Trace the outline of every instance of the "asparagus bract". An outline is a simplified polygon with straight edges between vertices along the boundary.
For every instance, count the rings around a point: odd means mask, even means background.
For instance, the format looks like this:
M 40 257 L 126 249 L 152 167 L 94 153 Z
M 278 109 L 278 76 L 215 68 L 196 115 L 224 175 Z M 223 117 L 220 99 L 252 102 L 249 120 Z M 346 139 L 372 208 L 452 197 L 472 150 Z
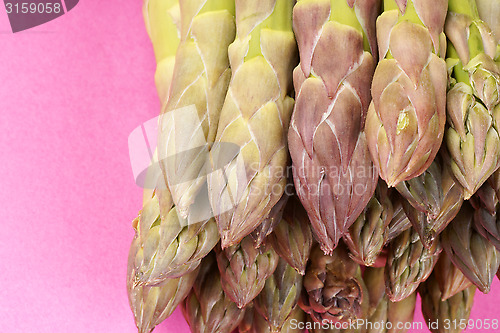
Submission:
M 180 34 L 181 38 L 176 56 L 175 64 L 169 98 L 160 121 L 158 147 L 161 167 L 166 175 L 169 187 L 180 216 L 186 218 L 199 190 L 206 181 L 208 145 L 214 141 L 217 131 L 220 114 L 231 76 L 227 48 L 234 39 L 235 33 L 234 10 L 234 0 L 182 0 L 180 4 L 181 27 Z
M 450 41 L 447 54 L 451 74 L 450 89 L 447 95 L 447 110 L 449 127 L 446 132 L 446 143 L 453 172 L 457 179 L 465 189 L 465 198 L 469 199 L 500 165 L 500 139 L 497 123 L 500 118 L 500 68 L 493 60 L 496 48 L 496 43 L 489 28 L 480 20 L 474 1 L 464 0 L 450 0 L 448 16 L 446 22 L 445 30 Z
M 261 291 L 264 287 L 267 278 L 272 275 L 277 266 L 279 257 L 269 243 L 256 249 L 252 238 L 248 235 L 238 244 L 227 248 L 223 250 L 218 247 L 216 249 L 218 266 L 221 276 L 222 286 L 226 294 L 239 308 L 243 308 L 255 298 Z
M 494 189 L 491 185 L 491 182 L 486 182 L 476 193 L 476 205 L 474 215 L 474 225 L 477 231 L 500 251 L 500 219 L 498 218 L 500 211 L 500 204 L 497 195 L 498 188 Z
M 254 300 L 254 307 L 266 320 L 271 332 L 279 332 L 285 326 L 288 319 L 297 314 L 294 310 L 297 306 L 297 303 L 301 293 L 302 287 L 302 276 L 281 258 L 278 263 L 277 267 L 272 276 L 268 278 L 262 291 Z
M 438 56 L 444 56 L 445 37 L 443 31 L 447 8 L 447 0 L 385 0 L 384 5 L 384 12 L 377 20 L 377 35 L 380 60 L 374 73 L 371 92 L 373 100 L 369 108 L 365 127 L 369 149 L 373 160 L 379 169 L 380 177 L 385 180 L 389 187 L 422 174 L 431 164 L 439 149 L 442 141 L 446 119 L 446 94 L 447 74 L 445 61 Z
M 384 182 L 380 181 L 374 194 L 361 214 L 350 228 L 348 232 L 344 235 L 344 240 L 350 251 L 350 255 L 352 259 L 360 264 L 367 266 L 373 266 L 384 245 L 388 236 L 388 226 L 393 217 L 393 209 L 392 204 L 388 195 L 388 189 Z
M 302 275 L 305 274 L 306 265 L 308 260 L 313 242 L 313 237 L 308 216 L 297 197 L 293 195 L 289 200 L 284 212 L 281 222 L 276 225 L 274 232 L 270 235 L 269 240 L 278 254 L 290 265 Z
M 425 248 L 420 240 L 417 232 L 412 229 L 408 229 L 398 236 L 390 243 L 385 271 L 386 292 L 390 300 L 395 302 L 403 300 L 415 291 L 420 283 L 427 279 L 438 259 L 441 249 L 438 243 L 435 243 L 431 249 Z
M 255 242 L 255 247 L 259 247 L 273 231 L 282 219 L 283 213 L 286 206 L 289 198 L 289 194 L 284 193 L 279 201 L 275 205 L 271 210 L 267 217 L 263 220 L 251 234 L 251 236 Z
M 361 304 L 363 300 L 363 282 L 361 276 L 361 271 L 359 265 L 351 260 L 344 245 L 339 245 L 331 255 L 325 255 L 318 245 L 312 248 L 310 263 L 307 268 L 304 278 L 304 289 L 299 304 L 304 311 L 309 314 L 314 321 L 319 322 L 345 322 L 350 320 L 354 320 L 361 317 L 362 312 Z
M 419 233 L 420 239 L 426 248 L 431 248 L 441 232 L 456 215 L 460 209 L 463 199 L 463 189 L 459 183 L 455 180 L 449 167 L 437 157 L 427 170 L 419 176 L 409 180 L 399 183 L 396 188 L 408 201 L 413 206 L 413 210 L 408 204 L 403 204 L 406 214 L 417 232 Z
M 463 206 L 459 213 L 455 218 L 443 232 L 441 242 L 442 245 L 453 264 L 459 268 L 466 277 L 484 293 L 488 293 L 493 279 L 500 265 L 500 254 L 496 248 L 475 229 L 474 222 L 474 210 L 468 202 L 464 202 Z
M 442 300 L 442 295 L 437 281 L 433 273 L 419 288 L 419 292 L 422 300 L 422 313 L 427 322 L 438 322 L 437 327 L 430 327 L 431 332 L 436 333 L 460 333 L 466 328 L 473 302 L 476 287 L 472 285 L 446 300 Z M 446 325 L 447 320 L 451 323 L 458 323 L 455 325 Z
M 294 71 L 294 86 L 298 94 L 288 137 L 293 166 L 294 181 L 297 193 L 308 213 L 314 233 L 325 253 L 331 253 L 342 236 L 354 222 L 370 199 L 376 186 L 378 174 L 370 158 L 363 129 L 367 110 L 370 100 L 370 82 L 375 66 L 374 56 L 364 48 L 364 38 L 370 40 L 372 49 L 376 49 L 374 31 L 374 24 L 380 2 L 376 0 L 300 0 L 294 8 L 294 29 L 298 43 L 301 63 Z
M 220 276 L 215 259 L 212 255 L 208 255 L 203 261 L 200 267 L 200 271 L 192 290 L 183 303 L 182 309 L 184 316 L 190 327 L 192 333 L 229 333 L 236 329 L 244 317 L 245 310 L 240 308 L 225 295 L 221 283 Z
M 391 194 L 391 199 L 393 207 L 393 216 L 388 226 L 386 244 L 387 244 L 403 232 L 411 227 L 411 223 L 406 214 L 403 208 L 403 204 L 407 201 L 402 197 L 394 190 Z

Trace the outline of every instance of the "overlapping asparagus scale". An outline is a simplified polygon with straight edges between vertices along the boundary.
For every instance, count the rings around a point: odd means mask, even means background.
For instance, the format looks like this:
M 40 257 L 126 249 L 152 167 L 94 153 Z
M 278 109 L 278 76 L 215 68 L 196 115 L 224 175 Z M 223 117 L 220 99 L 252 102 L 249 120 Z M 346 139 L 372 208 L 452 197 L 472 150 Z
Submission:
M 273 247 L 280 257 L 284 259 L 285 261 L 302 275 L 304 275 L 313 242 L 313 237 L 308 216 L 297 197 L 293 195 L 289 200 L 284 212 L 281 222 L 276 225 L 274 232 L 270 235 L 269 240 Z
M 448 46 L 447 59 L 451 71 L 450 88 L 447 95 L 447 110 L 449 127 L 446 132 L 445 139 L 453 172 L 457 179 L 465 189 L 465 198 L 468 199 L 500 165 L 500 137 L 497 124 L 500 119 L 500 67 L 493 60 L 496 50 L 496 41 L 489 28 L 479 17 L 476 6 L 475 1 L 463 0 L 450 0 L 448 16 L 446 22 L 445 31 L 450 42 Z
M 292 312 L 290 316 L 285 322 L 281 328 L 273 330 L 269 325 L 268 321 L 259 312 L 252 309 L 252 311 L 246 310 L 245 317 L 248 322 L 244 324 L 245 325 L 240 324 L 239 329 L 239 333 L 301 333 L 305 332 L 304 326 L 303 324 L 306 319 L 306 315 L 301 309 L 300 307 L 296 306 Z
M 500 265 L 500 254 L 496 248 L 475 229 L 474 222 L 474 211 L 468 202 L 464 202 L 462 208 L 456 217 L 442 233 L 441 242 L 442 245 L 453 264 L 459 268 L 466 277 L 484 293 L 488 293 L 493 279 Z
M 411 228 L 411 223 L 406 214 L 403 208 L 403 204 L 407 201 L 402 197 L 394 190 L 391 194 L 391 200 L 393 207 L 393 216 L 387 228 L 387 234 L 386 245 L 404 231 Z
M 395 302 L 403 300 L 415 291 L 420 283 L 429 277 L 438 259 L 441 249 L 437 242 L 429 249 L 425 248 L 420 240 L 417 232 L 412 229 L 408 229 L 401 234 L 390 243 L 389 248 L 387 262 L 385 268 L 385 274 L 386 292 L 390 300 Z
M 500 251 L 500 220 L 497 215 L 500 211 L 500 204 L 495 190 L 487 181 L 476 193 L 474 220 L 474 226 L 478 232 Z
M 410 203 L 402 203 L 405 211 L 415 230 L 419 233 L 420 239 L 426 248 L 432 248 L 434 242 L 438 240 L 439 235 L 444 229 L 449 224 L 459 211 L 463 200 L 463 188 L 455 179 L 449 167 L 437 157 L 427 170 L 419 176 L 409 180 L 400 183 L 395 187 Z
M 363 37 L 368 36 L 374 48 L 374 24 L 379 5 L 378 0 L 300 0 L 294 8 L 294 29 L 298 43 L 301 63 L 294 71 L 294 82 L 297 99 L 288 135 L 296 191 L 308 213 L 314 233 L 325 253 L 331 253 L 342 236 L 354 222 L 370 199 L 376 186 L 378 174 L 370 158 L 363 129 L 366 114 L 370 99 L 370 82 L 375 66 L 375 58 L 364 49 Z
M 500 20 L 498 20 L 500 13 L 500 2 L 493 0 L 476 0 L 479 16 L 491 29 L 495 36 L 497 44 L 497 51 L 495 56 L 495 60 L 498 61 L 500 60 Z
M 187 219 L 181 218 L 178 213 L 176 207 L 171 208 L 165 205 L 168 199 L 159 200 L 159 195 L 155 195 L 143 210 L 143 215 L 145 210 L 150 214 L 152 223 L 142 229 L 147 230 L 147 234 L 143 239 L 140 250 L 140 255 L 136 261 L 136 279 L 138 284 L 155 285 L 166 279 L 179 277 L 195 269 L 206 255 L 212 250 L 219 240 L 219 236 L 215 219 L 209 215 L 210 210 L 205 186 L 203 190 L 198 193 L 195 203 L 196 209 L 191 210 Z
M 292 92 L 291 71 L 297 60 L 296 45 L 291 26 L 291 12 L 294 0 L 273 0 L 251 1 L 237 0 L 236 5 L 236 19 L 237 33 L 235 41 L 229 46 L 229 56 L 233 75 L 223 107 L 215 144 L 212 150 L 212 159 L 217 161 L 224 152 L 224 143 L 236 144 L 240 149 L 230 163 L 208 176 L 211 196 L 210 200 L 217 219 L 223 248 L 234 245 L 256 228 L 268 214 L 282 196 L 286 183 L 287 150 L 286 135 L 294 100 L 288 95 Z
M 304 277 L 304 288 L 300 299 L 299 304 L 304 311 L 309 314 L 314 321 L 319 322 L 345 322 L 349 320 L 355 320 L 362 315 L 361 304 L 363 300 L 363 282 L 361 276 L 361 271 L 359 265 L 350 259 L 347 250 L 343 244 L 338 246 L 332 255 L 325 255 L 318 244 L 312 249 L 310 261 Z
M 430 325 L 429 330 L 434 333 L 459 333 L 466 329 L 473 302 L 476 286 L 471 286 L 446 300 L 442 300 L 442 295 L 436 277 L 432 274 L 419 288 L 419 293 L 422 300 L 422 313 L 427 322 L 435 323 L 438 322 L 436 326 Z M 455 325 L 446 325 L 446 320 L 450 323 L 458 323 Z
M 365 128 L 368 145 L 374 162 L 379 168 L 380 176 L 390 187 L 419 175 L 429 167 L 437 153 L 442 142 L 445 122 L 446 92 L 447 80 L 446 63 L 438 55 L 444 56 L 445 39 L 443 30 L 447 9 L 447 0 L 385 0 L 384 5 L 384 12 L 377 20 L 377 36 L 380 60 L 374 73 L 371 92 L 373 100 L 369 108 Z
M 447 252 L 443 252 L 440 257 L 434 269 L 433 273 L 438 283 L 441 294 L 441 299 L 444 301 L 464 290 L 471 286 L 472 282 L 453 264 L 446 253 Z
M 413 321 L 416 299 L 416 292 L 398 302 L 391 302 L 385 292 L 384 271 L 384 267 L 376 268 L 365 268 L 363 276 L 368 292 L 369 304 L 369 311 L 365 323 L 366 333 L 403 333 L 407 331 L 404 327 L 405 324 Z M 376 325 L 376 323 L 385 323 L 382 325 Z
M 218 247 L 216 249 L 218 266 L 220 271 L 223 288 L 227 296 L 241 308 L 245 307 L 248 304 L 260 293 L 263 288 L 267 278 L 272 275 L 278 263 L 279 257 L 269 243 L 256 248 L 253 239 L 248 235 L 238 244 L 227 248 L 223 250 Z
M 180 0 L 181 38 L 176 57 L 169 97 L 160 120 L 158 147 L 161 167 L 165 174 L 180 217 L 186 218 L 200 188 L 206 181 L 206 172 L 210 170 L 207 164 L 209 144 L 215 139 L 221 110 L 231 77 L 227 48 L 235 38 L 234 1 L 228 0 Z
M 160 284 L 153 286 L 146 286 L 138 284 L 137 275 L 137 263 L 143 259 L 144 255 L 144 243 L 151 236 L 148 231 L 157 220 L 155 205 L 145 205 L 139 217 L 134 222 L 134 228 L 136 232 L 134 239 L 130 248 L 127 276 L 127 288 L 130 306 L 133 312 L 137 328 L 139 333 L 150 333 L 156 325 L 160 324 L 163 320 L 170 316 L 175 309 L 184 299 L 191 289 L 198 273 L 196 269 L 178 278 L 172 279 L 166 279 Z
M 273 274 L 268 278 L 262 291 L 254 300 L 254 308 L 266 320 L 271 332 L 278 332 L 288 326 L 292 317 L 300 315 L 295 310 L 302 288 L 302 276 L 282 259 L 280 259 L 276 269 Z
M 227 297 L 222 288 L 220 276 L 214 256 L 208 255 L 203 261 L 200 267 L 200 271 L 192 290 L 183 303 L 182 309 L 184 316 L 190 327 L 191 333 L 229 333 L 236 329 L 244 317 L 245 310 L 237 308 L 239 307 Z
M 361 214 L 350 228 L 348 232 L 344 235 L 344 240 L 350 251 L 350 255 L 353 260 L 365 266 L 370 266 L 374 264 L 384 245 L 388 236 L 388 226 L 392 220 L 393 216 L 393 207 L 388 194 L 388 188 L 384 182 L 379 181 L 374 195 L 370 200 Z
M 283 213 L 286 206 L 289 198 L 289 194 L 284 193 L 279 201 L 275 205 L 271 210 L 267 217 L 263 220 L 251 234 L 251 237 L 254 239 L 256 248 L 260 246 L 273 231 L 282 219 Z
M 160 100 L 163 106 L 166 101 L 168 96 L 175 63 L 175 55 L 179 42 L 178 31 L 180 27 L 180 17 L 179 0 L 144 0 L 143 7 L 143 15 L 147 32 L 151 40 L 153 47 L 157 64 L 155 75 L 155 82 Z

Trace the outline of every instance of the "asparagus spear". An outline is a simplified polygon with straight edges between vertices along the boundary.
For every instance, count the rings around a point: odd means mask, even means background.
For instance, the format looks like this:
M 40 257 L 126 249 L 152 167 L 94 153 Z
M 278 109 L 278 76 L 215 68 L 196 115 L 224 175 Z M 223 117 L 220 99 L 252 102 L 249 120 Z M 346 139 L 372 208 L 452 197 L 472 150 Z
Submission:
M 427 322 L 438 322 L 437 327 L 430 326 L 431 333 L 460 333 L 466 328 L 469 317 L 473 302 L 476 286 L 470 286 L 450 298 L 446 300 L 442 300 L 442 295 L 438 284 L 435 275 L 433 274 L 419 287 L 419 291 L 422 301 L 422 313 Z M 458 323 L 455 325 L 446 325 L 446 320 L 452 323 Z
M 301 63 L 294 71 L 294 82 L 297 98 L 288 136 L 293 168 L 294 181 L 297 193 L 308 213 L 315 236 L 325 253 L 332 253 L 341 237 L 355 221 L 374 192 L 378 176 L 369 155 L 363 128 L 370 97 L 370 81 L 375 65 L 373 53 L 376 48 L 375 37 L 375 20 L 380 2 L 376 0 L 299 0 L 294 9 L 294 30 L 297 37 Z M 371 46 L 372 54 L 368 51 Z
M 369 310 L 366 322 L 363 326 L 367 328 L 365 333 L 403 333 L 408 330 L 404 328 L 404 324 L 413 321 L 416 299 L 416 293 L 413 293 L 405 299 L 398 302 L 391 302 L 385 292 L 384 269 L 383 267 L 377 268 L 367 267 L 362 275 L 368 291 L 369 305 Z M 376 323 L 384 323 L 384 325 L 376 325 Z
M 472 282 L 453 264 L 446 253 L 447 252 L 443 252 L 440 257 L 434 269 L 433 273 L 438 283 L 441 294 L 441 299 L 444 301 L 464 290 L 471 286 Z
M 441 243 L 443 247 L 453 264 L 458 267 L 467 278 L 478 287 L 481 292 L 488 293 L 493 279 L 500 265 L 500 255 L 497 249 L 475 229 L 473 220 L 474 216 L 474 210 L 468 202 L 464 202 L 462 208 L 457 216 L 442 233 Z
M 447 8 L 447 0 L 384 0 L 384 12 L 377 20 L 377 36 L 380 60 L 373 76 L 372 89 L 372 102 L 369 108 L 365 127 L 369 149 L 373 160 L 379 168 L 381 178 L 391 187 L 421 174 L 429 167 L 441 146 L 446 118 L 445 112 L 446 102 L 446 85 L 447 79 L 446 62 L 438 56 L 444 56 L 445 37 L 443 31 Z
M 236 329 L 244 317 L 245 310 L 237 307 L 225 294 L 222 288 L 220 276 L 215 259 L 213 255 L 208 255 L 203 261 L 200 267 L 200 271 L 192 290 L 184 301 L 182 309 L 184 316 L 190 327 L 191 333 L 229 333 Z
M 470 0 L 449 0 L 449 11 L 446 23 L 445 30 L 450 41 L 447 54 L 451 74 L 450 87 L 447 96 L 447 104 L 448 122 L 450 126 L 447 130 L 445 136 L 446 145 L 449 152 L 449 159 L 454 175 L 465 189 L 465 199 L 470 198 L 496 169 L 500 168 L 500 138 L 498 126 L 500 119 L 500 67 L 493 60 L 496 49 L 496 43 L 490 30 L 479 18 L 475 2 Z
M 278 263 L 277 267 L 272 276 L 268 278 L 262 291 L 254 300 L 254 307 L 262 317 L 266 319 L 267 324 L 270 328 L 271 332 L 279 332 L 287 326 L 287 321 L 298 313 L 294 309 L 298 307 L 297 303 L 301 293 L 302 285 L 302 276 L 281 258 Z
M 383 247 L 388 237 L 388 227 L 393 217 L 393 207 L 388 194 L 388 188 L 384 182 L 379 181 L 374 195 L 359 217 L 344 236 L 344 240 L 350 251 L 350 255 L 352 259 L 362 265 L 368 266 L 372 266 L 375 262 Z
M 318 245 L 313 248 L 311 254 L 311 261 L 307 268 L 304 278 L 304 289 L 299 304 L 304 311 L 310 315 L 313 320 L 320 323 L 325 322 L 335 323 L 336 322 L 344 322 L 361 318 L 362 310 L 363 293 L 364 285 L 361 276 L 361 271 L 359 265 L 351 260 L 343 243 L 330 255 L 325 255 Z
M 302 275 L 304 275 L 313 242 L 313 238 L 309 220 L 307 214 L 296 196 L 292 196 L 289 200 L 284 212 L 281 222 L 275 227 L 274 232 L 270 235 L 269 240 L 276 252 L 290 265 Z
M 270 244 L 266 244 L 258 248 L 255 248 L 253 240 L 249 235 L 238 244 L 230 247 L 223 250 L 216 246 L 217 262 L 221 276 L 222 286 L 227 296 L 241 308 L 245 307 L 248 304 L 261 292 L 267 279 L 272 275 L 278 263 L 278 256 Z
M 291 26 L 291 13 L 294 0 L 262 0 L 258 1 L 236 0 L 236 38 L 229 48 L 232 78 L 222 110 L 217 135 L 212 152 L 212 160 L 216 161 L 223 152 L 224 143 L 232 143 L 241 148 L 229 164 L 210 174 L 208 179 L 211 196 L 210 201 L 218 223 L 222 248 L 234 245 L 256 228 L 268 214 L 282 196 L 287 182 L 286 169 L 288 161 L 286 135 L 293 102 L 290 96 L 292 90 L 291 79 L 291 70 L 296 62 L 296 45 Z
M 438 240 L 440 234 L 456 215 L 460 209 L 463 201 L 463 188 L 455 179 L 448 165 L 443 163 L 438 156 L 428 169 L 421 175 L 412 179 L 399 183 L 395 188 L 410 202 L 403 204 L 406 214 L 417 232 L 419 233 L 420 239 L 426 248 L 431 248 L 434 242 Z
M 403 300 L 414 292 L 422 281 L 426 280 L 431 273 L 441 251 L 441 247 L 436 242 L 431 249 L 425 248 L 420 240 L 417 232 L 412 229 L 407 229 L 390 243 L 385 273 L 386 292 L 390 300 L 395 302 Z
M 179 47 L 177 52 L 169 98 L 160 121 L 160 134 L 158 145 L 161 166 L 166 175 L 169 186 L 180 217 L 186 218 L 199 190 L 206 181 L 207 161 L 209 145 L 215 139 L 221 110 L 231 76 L 227 48 L 234 39 L 235 34 L 234 11 L 234 0 L 181 0 L 180 5 L 181 26 Z
M 151 230 L 155 228 L 159 208 L 153 197 L 145 206 L 139 216 L 134 221 L 135 236 L 130 249 L 129 254 L 127 276 L 127 288 L 129 301 L 139 333 L 150 333 L 156 325 L 160 324 L 163 320 L 170 316 L 175 309 L 185 298 L 193 286 L 198 270 L 196 269 L 178 278 L 166 279 L 160 284 L 153 286 L 145 286 L 139 284 L 137 278 L 138 274 L 137 269 L 139 263 L 148 255 L 144 248 L 144 244 L 148 241 L 153 238 Z

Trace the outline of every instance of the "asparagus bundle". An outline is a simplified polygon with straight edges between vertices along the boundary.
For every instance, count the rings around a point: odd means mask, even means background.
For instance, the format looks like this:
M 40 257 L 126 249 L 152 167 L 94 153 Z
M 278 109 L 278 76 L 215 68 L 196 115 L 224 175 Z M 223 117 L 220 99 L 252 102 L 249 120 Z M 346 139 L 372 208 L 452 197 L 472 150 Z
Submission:
M 301 63 L 294 71 L 294 83 L 297 94 L 297 101 L 292 118 L 288 140 L 293 164 L 294 181 L 297 193 L 308 213 L 314 233 L 325 253 L 332 253 L 341 237 L 354 222 L 374 192 L 377 181 L 377 174 L 369 155 L 363 128 L 370 97 L 370 80 L 375 64 L 374 53 L 376 49 L 374 23 L 379 5 L 377 0 L 344 1 L 340 0 L 300 0 L 294 8 L 294 29 L 298 43 Z M 372 54 L 364 49 L 363 38 L 370 40 Z
M 446 63 L 438 56 L 443 56 L 445 43 L 443 30 L 447 7 L 447 0 L 400 0 L 396 1 L 386 0 L 384 4 L 384 12 L 377 20 L 377 36 L 380 60 L 373 76 L 372 91 L 373 100 L 369 108 L 366 123 L 367 140 L 371 155 L 380 172 L 380 177 L 386 181 L 389 187 L 395 186 L 402 181 L 418 176 L 430 166 L 440 147 L 443 136 L 445 122 L 446 88 Z
M 165 175 L 180 217 L 187 218 L 190 205 L 194 203 L 197 193 L 206 181 L 205 173 L 207 168 L 208 144 L 214 141 L 220 116 L 220 110 L 224 101 L 231 76 L 227 48 L 234 39 L 235 30 L 234 15 L 234 0 L 185 0 L 180 2 L 181 27 L 179 48 L 177 52 L 169 98 L 160 121 L 158 146 L 161 166 Z
M 294 101 L 289 95 L 291 91 L 291 70 L 296 62 L 296 46 L 291 25 L 291 13 L 294 0 L 268 0 L 256 1 L 236 0 L 236 38 L 229 48 L 232 77 L 220 116 L 219 126 L 212 153 L 212 160 L 217 161 L 223 153 L 224 143 L 232 143 L 241 148 L 229 164 L 210 174 L 208 178 L 211 204 L 218 223 L 222 248 L 237 244 L 245 236 L 252 232 L 270 212 L 272 208 L 283 195 L 287 179 L 285 171 L 288 159 L 286 137 L 290 116 Z
M 499 96 L 500 88 L 500 67 L 493 60 L 496 49 L 496 42 L 488 26 L 480 20 L 474 1 L 464 0 L 450 0 L 449 9 L 445 30 L 450 42 L 447 55 L 451 73 L 450 86 L 447 97 L 447 108 L 449 128 L 446 132 L 446 143 L 453 172 L 457 179 L 465 189 L 465 198 L 468 199 L 500 165 L 500 137 L 498 131 L 497 123 L 500 118 Z
M 162 106 L 158 155 L 162 174 L 155 180 L 157 188 L 145 189 L 143 208 L 133 223 L 135 234 L 128 257 L 127 292 L 138 330 L 149 333 L 180 304 L 192 332 L 229 333 L 235 329 L 245 333 L 314 332 L 371 333 L 407 332 L 400 324 L 412 321 L 418 289 L 425 319 L 442 323 L 432 332 L 459 332 L 442 326 L 444 320 L 460 322 L 468 319 L 475 289 L 488 293 L 495 274 L 500 277 L 500 227 L 497 214 L 500 208 L 500 76 L 499 18 L 492 13 L 500 6 L 490 0 L 384 0 L 383 13 L 379 16 L 381 0 L 144 0 L 143 13 L 157 62 L 155 78 Z M 294 175 L 287 171 L 289 147 Z M 294 108 L 292 77 L 298 100 Z M 159 174 L 147 172 L 147 181 Z M 297 43 L 301 62 L 297 68 Z M 332 324 L 350 324 L 341 329 Z

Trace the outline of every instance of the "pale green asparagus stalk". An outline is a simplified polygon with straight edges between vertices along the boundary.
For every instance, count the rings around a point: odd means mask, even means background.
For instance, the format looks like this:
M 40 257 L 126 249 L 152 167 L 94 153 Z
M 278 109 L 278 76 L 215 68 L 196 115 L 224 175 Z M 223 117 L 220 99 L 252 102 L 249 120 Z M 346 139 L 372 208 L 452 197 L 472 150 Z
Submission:
M 179 0 L 144 0 L 143 7 L 143 15 L 147 31 L 152 43 L 157 64 L 155 75 L 155 81 L 159 97 L 162 104 L 166 103 L 169 93 L 175 62 L 175 56 L 179 42 L 179 36 L 178 31 L 180 27 L 180 17 Z
M 474 0 L 449 0 L 449 12 L 446 22 L 445 31 L 450 42 L 448 46 L 447 59 L 451 74 L 450 83 L 450 88 L 447 95 L 447 111 L 449 127 L 446 132 L 445 137 L 446 145 L 449 152 L 449 161 L 455 176 L 465 190 L 465 199 L 469 199 L 500 165 L 500 138 L 498 126 L 500 119 L 500 66 L 493 60 L 496 49 L 496 42 L 489 27 L 480 19 Z
M 282 196 L 286 185 L 286 169 L 288 158 L 286 136 L 290 117 L 294 101 L 290 96 L 292 92 L 292 69 L 297 61 L 296 45 L 291 20 L 294 0 L 262 0 L 258 1 L 236 0 L 236 22 L 237 32 L 235 41 L 229 46 L 229 55 L 232 73 L 232 78 L 220 117 L 219 125 L 215 142 L 211 152 L 213 168 L 224 153 L 224 145 L 229 143 L 237 145 L 240 149 L 230 163 L 211 173 L 208 178 L 211 204 L 217 220 L 223 248 L 236 244 L 258 226 Z
M 231 76 L 227 48 L 234 39 L 235 33 L 234 10 L 234 0 L 181 0 L 180 5 L 180 17 L 181 21 L 180 42 L 176 57 L 169 97 L 160 120 L 158 147 L 161 166 L 166 175 L 169 187 L 180 216 L 186 218 L 199 190 L 206 180 L 209 147 L 216 135 L 220 114 Z

